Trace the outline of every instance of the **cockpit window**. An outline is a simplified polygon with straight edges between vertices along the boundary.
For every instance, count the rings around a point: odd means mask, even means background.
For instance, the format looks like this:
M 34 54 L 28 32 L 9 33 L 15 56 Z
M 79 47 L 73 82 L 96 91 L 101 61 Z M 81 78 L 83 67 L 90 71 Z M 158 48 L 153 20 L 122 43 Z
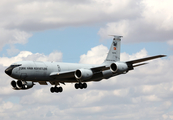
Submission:
M 19 66 L 21 66 L 21 64 L 14 64 L 16 65 L 11 65 L 11 66 L 6 69 L 9 70 Z
M 12 70 L 16 67 L 21 66 L 21 64 L 14 64 L 12 65 L 5 70 L 5 73 L 9 75 L 13 74 L 12 73 Z
M 16 65 L 11 65 L 10 67 L 14 68 L 22 65 L 20 64 Z

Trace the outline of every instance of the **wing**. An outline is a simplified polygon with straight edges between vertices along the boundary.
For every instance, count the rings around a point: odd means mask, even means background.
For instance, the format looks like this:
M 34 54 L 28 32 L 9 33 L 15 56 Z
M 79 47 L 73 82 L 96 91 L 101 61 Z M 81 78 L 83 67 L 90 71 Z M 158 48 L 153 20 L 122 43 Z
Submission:
M 74 71 L 70 71 L 58 72 L 54 72 L 50 74 L 50 77 L 57 78 L 62 78 L 60 79 L 67 78 L 73 78 L 74 76 L 75 71 L 73 70 Z
M 70 71 L 58 72 L 54 72 L 50 74 L 50 78 L 51 77 L 58 79 L 56 78 L 65 79 L 75 78 L 75 76 L 74 75 L 76 70 L 72 70 Z M 110 67 L 108 67 L 101 65 L 103 66 L 91 67 L 90 70 L 92 70 L 93 73 L 100 72 L 101 71 L 110 69 Z
M 152 57 L 146 57 L 146 58 L 142 58 L 142 59 L 131 60 L 131 61 L 128 61 L 126 62 L 129 67 L 130 68 L 132 69 L 133 67 L 137 67 L 138 66 L 144 65 L 148 63 L 141 63 L 141 64 L 136 64 L 136 63 L 144 62 L 144 61 L 152 60 L 152 59 L 161 58 L 161 57 L 166 57 L 166 55 L 156 55 L 156 56 L 152 56 Z M 135 65 L 134 65 L 135 64 Z

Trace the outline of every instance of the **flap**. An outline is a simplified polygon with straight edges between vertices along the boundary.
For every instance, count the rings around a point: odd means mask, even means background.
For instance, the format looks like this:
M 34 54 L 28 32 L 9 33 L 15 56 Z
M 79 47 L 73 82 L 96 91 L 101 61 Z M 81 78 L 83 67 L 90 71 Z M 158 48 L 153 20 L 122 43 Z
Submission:
M 106 70 L 110 69 L 110 67 L 102 66 L 97 66 L 99 67 L 94 67 L 90 69 L 94 72 L 97 72 Z
M 63 72 L 54 72 L 50 74 L 50 77 L 55 77 L 58 78 L 56 77 L 61 78 L 70 78 L 74 77 L 74 72 L 76 71 L 67 71 Z
M 48 85 L 46 81 L 39 81 L 38 83 L 41 85 Z

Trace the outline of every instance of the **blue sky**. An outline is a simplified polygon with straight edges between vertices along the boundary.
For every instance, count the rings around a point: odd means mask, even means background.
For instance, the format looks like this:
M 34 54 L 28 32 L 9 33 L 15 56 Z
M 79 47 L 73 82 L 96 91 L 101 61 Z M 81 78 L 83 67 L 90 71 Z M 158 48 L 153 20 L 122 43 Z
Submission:
M 16 54 L 10 55 L 9 56 L 6 49 L 10 49 L 11 45 L 6 45 L 1 52 L 1 55 L 3 55 L 11 57 L 16 55 L 21 51 L 29 51 L 33 53 L 42 53 L 46 55 L 47 55 L 54 51 L 58 51 L 63 53 L 63 58 L 62 62 L 79 62 L 80 56 L 87 53 L 87 51 L 94 47 L 99 45 L 102 44 L 108 48 L 110 47 L 112 41 L 111 37 L 105 40 L 101 40 L 99 34 L 98 36 L 99 27 L 94 27 L 91 26 L 87 27 L 71 27 L 59 29 L 45 30 L 46 31 L 34 32 L 32 33 L 32 37 L 29 38 L 27 43 L 23 44 L 14 44 L 15 48 L 19 50 Z M 165 42 L 139 42 L 133 43 L 135 42 L 129 43 L 124 43 L 122 37 L 121 52 L 125 52 L 129 54 L 133 54 L 139 51 L 144 48 L 147 50 L 149 55 L 153 55 L 162 54 L 170 55 L 171 53 L 170 46 Z M 127 40 L 128 42 L 128 38 L 126 38 Z
M 42 1 L 38 0 L 8 0 L 1 1 L 0 8 L 0 81 L 0 119 L 7 120 L 30 119 L 35 120 L 60 119 L 65 120 L 74 119 L 93 120 L 97 119 L 102 120 L 147 120 L 160 119 L 165 120 L 169 120 L 173 119 L 173 84 L 172 80 L 173 66 L 173 19 L 172 8 L 173 0 L 124 0 L 122 1 L 108 0 L 46 0 Z M 98 82 L 92 82 L 88 83 L 88 88 L 84 90 L 76 90 L 73 84 L 60 85 L 65 89 L 62 94 L 51 94 L 50 89 L 51 85 L 40 85 L 38 83 L 31 89 L 23 91 L 16 91 L 12 89 L 10 83 L 13 79 L 6 75 L 4 71 L 9 65 L 15 62 L 24 60 L 41 61 L 55 61 L 92 64 L 98 64 L 103 62 L 106 56 L 112 42 L 112 38 L 107 35 L 122 35 L 121 48 L 121 52 L 122 60 L 127 60 L 136 59 L 148 56 L 163 54 L 168 55 L 165 58 L 149 61 L 147 65 L 135 68 L 135 70 L 122 75 Z

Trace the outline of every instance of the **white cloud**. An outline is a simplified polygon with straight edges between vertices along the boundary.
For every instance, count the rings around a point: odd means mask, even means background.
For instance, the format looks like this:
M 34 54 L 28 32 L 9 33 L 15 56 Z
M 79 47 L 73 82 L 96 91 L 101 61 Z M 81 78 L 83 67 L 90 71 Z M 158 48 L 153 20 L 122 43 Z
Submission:
M 153 24 L 157 30 L 163 29 L 167 31 L 172 30 L 173 30 L 173 26 L 171 21 L 173 20 L 173 16 L 171 11 L 172 11 L 173 8 L 172 7 L 173 1 L 169 0 L 161 1 L 163 0 L 151 0 L 153 1 L 148 0 L 144 0 L 141 2 L 144 6 L 145 12 L 144 10 L 142 16 L 143 16 L 147 23 Z
M 98 46 L 97 46 L 93 48 L 89 51 L 88 51 L 86 55 L 84 54 L 80 56 L 80 62 L 78 63 L 91 64 L 100 64 L 104 62 L 104 58 L 105 59 L 108 52 L 108 48 L 102 45 Z
M 17 48 L 16 49 L 14 45 L 11 45 L 9 50 L 8 48 L 7 51 L 8 55 L 10 55 L 11 56 L 16 54 L 20 52 Z
M 118 90 L 114 90 L 113 93 L 113 94 L 120 97 L 124 97 L 127 96 L 127 95 L 129 91 L 128 89 L 122 89 Z
M 124 106 L 132 112 L 122 111 L 123 114 L 118 117 L 118 113 L 115 112 L 116 116 L 115 118 L 123 118 L 134 119 L 133 112 L 135 112 L 135 118 L 140 119 L 152 119 L 153 114 L 155 119 L 168 116 L 166 111 L 169 109 L 172 104 L 172 103 L 169 101 L 173 99 L 169 96 L 173 93 L 172 88 L 173 84 L 171 76 L 173 70 L 171 66 L 170 67 L 172 60 L 173 60 L 171 56 L 167 60 L 163 59 L 159 59 L 151 61 L 147 65 L 135 68 L 135 70 L 130 72 L 126 74 L 128 75 L 122 75 L 112 78 L 108 80 L 104 80 L 98 83 L 92 83 L 90 86 L 94 89 L 109 91 L 109 94 L 106 95 L 102 97 L 102 99 L 97 103 L 98 105 L 100 101 L 100 107 L 102 102 L 109 106 L 116 106 L 120 104 L 122 106 L 119 106 L 116 110 L 114 107 L 114 111 L 121 111 L 121 110 Z M 142 50 L 132 55 L 130 55 L 126 53 L 121 53 L 121 60 L 126 61 L 134 59 L 137 59 L 148 56 L 147 52 L 144 48 Z M 91 52 L 93 56 L 94 54 L 98 52 L 91 49 L 85 56 L 86 60 L 90 58 L 90 57 Z M 92 64 L 92 60 L 99 59 L 102 61 L 106 58 L 101 56 L 96 56 L 89 60 L 88 63 L 91 62 Z M 153 102 L 157 103 L 158 104 L 162 104 L 162 106 L 154 105 L 153 106 Z M 147 114 L 147 116 L 141 116 L 142 112 Z M 125 117 L 124 114 L 129 114 L 129 115 Z M 138 112 L 134 110 L 138 108 Z M 97 49 L 95 48 L 99 48 L 99 46 L 93 48 Z M 105 109 L 103 105 L 101 108 Z M 82 59 L 83 54 L 80 58 Z M 154 108 L 156 110 L 153 112 Z
M 74 26 L 79 25 L 83 25 L 96 23 L 101 21 L 101 22 L 109 20 L 119 19 L 123 17 L 132 16 L 136 15 L 138 12 L 137 8 L 136 1 L 130 0 L 123 1 L 123 2 L 111 0 L 109 1 L 95 0 L 75 1 L 54 1 L 56 0 L 50 1 L 46 0 L 42 1 L 36 0 L 37 1 L 30 0 L 32 1 L 25 1 L 17 0 L 17 2 L 6 2 L 1 3 L 2 8 L 5 9 L 10 7 L 14 9 L 8 10 L 7 14 L 6 11 L 2 11 L 1 10 L 2 14 L 6 14 L 7 19 L 9 17 L 14 19 L 8 19 L 8 21 L 4 21 L 5 27 L 10 28 L 19 28 L 26 31 L 31 31 L 47 29 L 54 28 L 58 28 L 62 26 L 66 26 L 70 25 Z M 129 9 L 128 12 L 124 10 Z
M 31 37 L 33 32 L 59 28 L 71 26 L 82 26 L 99 24 L 106 23 L 110 21 L 117 21 L 121 19 L 138 16 L 139 12 L 138 10 L 138 6 L 134 0 L 118 1 L 111 0 L 107 1 L 99 0 L 85 0 L 81 1 L 77 0 L 74 1 L 66 0 L 65 1 L 61 0 L 57 1 L 53 0 L 52 1 L 46 0 L 42 1 L 38 0 L 34 0 L 26 1 L 22 0 L 8 1 L 4 2 L 1 2 L 0 7 L 1 18 L 0 27 L 1 27 L 0 31 L 1 35 L 0 37 L 1 41 L 0 49 L 7 44 L 14 44 L 18 43 L 22 44 L 26 43 L 28 38 Z
M 169 40 L 168 42 L 167 40 L 167 44 L 172 46 L 173 44 L 173 40 Z
M 16 91 L 12 90 L 10 84 L 11 78 L 4 74 L 5 68 L 14 62 L 25 60 L 54 61 L 62 61 L 62 53 L 57 51 L 53 52 L 48 55 L 26 51 L 22 51 L 17 55 L 11 58 L 5 57 L 0 57 L 0 79 L 1 83 L 0 100 L 0 119 L 4 119 L 8 120 L 15 119 L 57 119 L 61 118 L 62 120 L 71 119 L 101 119 L 99 120 L 108 119 L 162 119 L 172 119 L 173 113 L 171 108 L 173 99 L 172 97 L 173 91 L 172 73 L 173 71 L 173 56 L 169 56 L 168 59 L 160 59 L 151 61 L 147 65 L 136 68 L 125 75 L 121 75 L 110 79 L 97 82 L 88 83 L 88 88 L 81 90 L 75 90 L 74 85 L 70 84 L 63 86 L 64 90 L 63 93 L 57 94 L 51 94 L 49 90 L 51 86 L 41 86 L 37 84 L 31 89 L 24 91 Z M 155 1 L 144 0 L 137 3 L 133 0 L 118 1 L 112 0 L 107 1 L 101 0 L 80 0 L 70 1 L 72 0 L 50 1 L 46 0 L 42 1 L 31 1 L 16 0 L 14 1 L 2 1 L 0 4 L 1 21 L 0 25 L 1 29 L 0 43 L 0 49 L 6 44 L 17 44 L 15 43 L 25 44 L 28 38 L 32 36 L 31 32 L 63 27 L 67 26 L 94 25 L 97 23 L 103 25 L 98 33 L 105 39 L 110 34 L 120 34 L 124 36 L 124 41 L 128 42 L 151 41 L 163 41 L 172 40 L 172 12 L 172 1 L 168 0 L 164 1 Z M 103 62 L 106 57 L 108 50 L 105 46 L 101 45 L 93 48 L 85 54 L 80 56 L 80 63 L 93 64 L 99 64 Z M 132 55 L 125 53 L 121 53 L 121 60 L 124 61 L 148 56 L 147 50 L 143 49 L 142 50 Z M 14 102 L 13 97 L 19 98 Z M 172 45 L 172 42 L 167 42 Z
M 4 48 L 4 45 L 9 44 L 17 44 L 15 43 L 25 44 L 27 42 L 28 38 L 32 36 L 33 35 L 24 31 L 16 30 L 18 29 L 10 30 L 1 28 L 0 31 L 1 34 L 0 39 L 0 50 L 1 50 L 3 46 Z
M 101 37 L 102 41 L 103 40 L 109 37 L 108 35 L 112 35 L 127 36 L 129 34 L 130 30 L 129 31 L 130 24 L 129 26 L 129 21 L 125 20 L 122 21 L 118 22 L 116 22 L 108 23 L 105 28 L 100 28 L 99 32 L 98 33 Z
M 1 110 L 0 118 L 9 120 L 13 115 L 13 119 L 27 119 L 56 119 L 60 117 L 65 120 L 66 119 L 102 119 L 135 119 L 153 119 L 166 118 L 166 116 L 171 117 L 172 113 L 168 113 L 167 111 L 172 105 L 172 100 L 171 96 L 173 92 L 172 88 L 173 84 L 171 76 L 172 72 L 172 67 L 170 66 L 173 60 L 171 56 L 170 59 L 161 59 L 155 60 L 149 64 L 141 67 L 136 68 L 134 71 L 131 71 L 125 75 L 121 75 L 110 79 L 95 83 L 96 82 L 88 83 L 88 89 L 76 90 L 72 84 L 62 85 L 64 89 L 63 93 L 56 94 L 52 94 L 49 90 L 51 86 L 41 86 L 38 84 L 31 89 L 24 91 L 12 91 L 10 84 L 10 78 L 3 73 L 6 65 L 7 57 L 3 62 L 1 57 L 1 82 L 4 83 L 0 85 L 2 90 L 0 93 L 2 97 L 0 101 Z M 102 45 L 93 48 L 85 55 L 81 55 L 81 63 L 94 63 L 93 61 L 97 60 L 97 63 L 102 63 L 105 58 L 107 54 L 108 48 Z M 47 60 L 51 59 L 53 54 L 59 55 L 59 52 L 54 52 L 47 56 L 40 54 L 34 54 L 30 52 L 23 51 L 15 57 L 9 58 L 12 61 L 21 59 L 22 60 L 27 59 L 31 60 L 38 59 Z M 124 57 L 127 60 L 140 57 L 148 56 L 147 51 L 144 49 L 130 56 L 126 53 L 121 54 L 123 59 Z M 8 98 L 14 96 L 19 98 L 17 104 Z M 155 71 L 156 67 L 160 69 L 159 71 Z M 95 55 L 98 53 L 100 55 Z M 164 65 L 162 64 L 164 61 Z
M 0 32 L 1 33 L 0 40 L 0 49 L 7 44 L 17 44 L 15 43 L 25 44 L 30 36 L 31 37 L 33 32 L 72 26 L 79 26 L 98 25 L 102 26 L 98 33 L 101 37 L 101 39 L 105 39 L 110 34 L 122 35 L 125 38 L 124 42 L 158 41 L 165 41 L 172 40 L 173 25 L 172 24 L 172 0 L 166 0 L 165 1 L 159 0 L 155 0 L 151 1 L 147 0 L 142 0 L 138 1 L 132 0 L 117 1 L 113 0 L 106 1 L 102 0 L 85 0 L 81 1 L 77 0 L 74 1 L 66 0 L 65 1 L 61 0 L 57 1 L 53 0 L 52 1 L 46 0 L 42 1 L 38 0 L 34 0 L 26 1 L 22 0 L 8 1 L 4 2 L 1 2 L 0 7 L 1 18 L 0 27 L 1 27 Z M 128 41 L 126 39 L 128 37 Z
M 142 49 L 142 50 L 134 54 L 130 55 L 124 52 L 125 53 L 121 53 L 120 58 L 121 61 L 125 61 L 137 59 L 147 57 L 147 51 L 144 49 Z
M 62 59 L 62 53 L 57 51 L 51 53 L 47 56 L 43 54 L 37 53 L 34 54 L 28 51 L 21 51 L 18 55 L 10 58 L 6 57 L 0 57 L 0 64 L 4 66 L 8 66 L 12 64 L 13 63 L 24 60 L 27 61 L 31 60 L 36 61 L 61 61 Z
M 124 41 L 129 43 L 130 42 L 139 42 L 144 41 L 142 42 L 151 41 L 163 41 L 163 42 L 167 41 L 172 40 L 173 25 L 172 25 L 171 21 L 173 21 L 173 16 L 171 12 L 173 9 L 171 5 L 172 5 L 172 1 L 170 0 L 164 0 L 166 1 L 158 0 L 151 0 L 153 1 L 147 0 L 141 0 L 138 5 L 138 8 L 139 12 L 137 16 L 136 14 L 136 17 L 126 19 L 126 18 L 116 21 L 117 20 L 109 22 L 99 30 L 98 34 L 101 36 L 101 39 L 105 39 L 109 37 L 107 36 L 110 34 L 120 35 L 124 36 L 125 40 Z

